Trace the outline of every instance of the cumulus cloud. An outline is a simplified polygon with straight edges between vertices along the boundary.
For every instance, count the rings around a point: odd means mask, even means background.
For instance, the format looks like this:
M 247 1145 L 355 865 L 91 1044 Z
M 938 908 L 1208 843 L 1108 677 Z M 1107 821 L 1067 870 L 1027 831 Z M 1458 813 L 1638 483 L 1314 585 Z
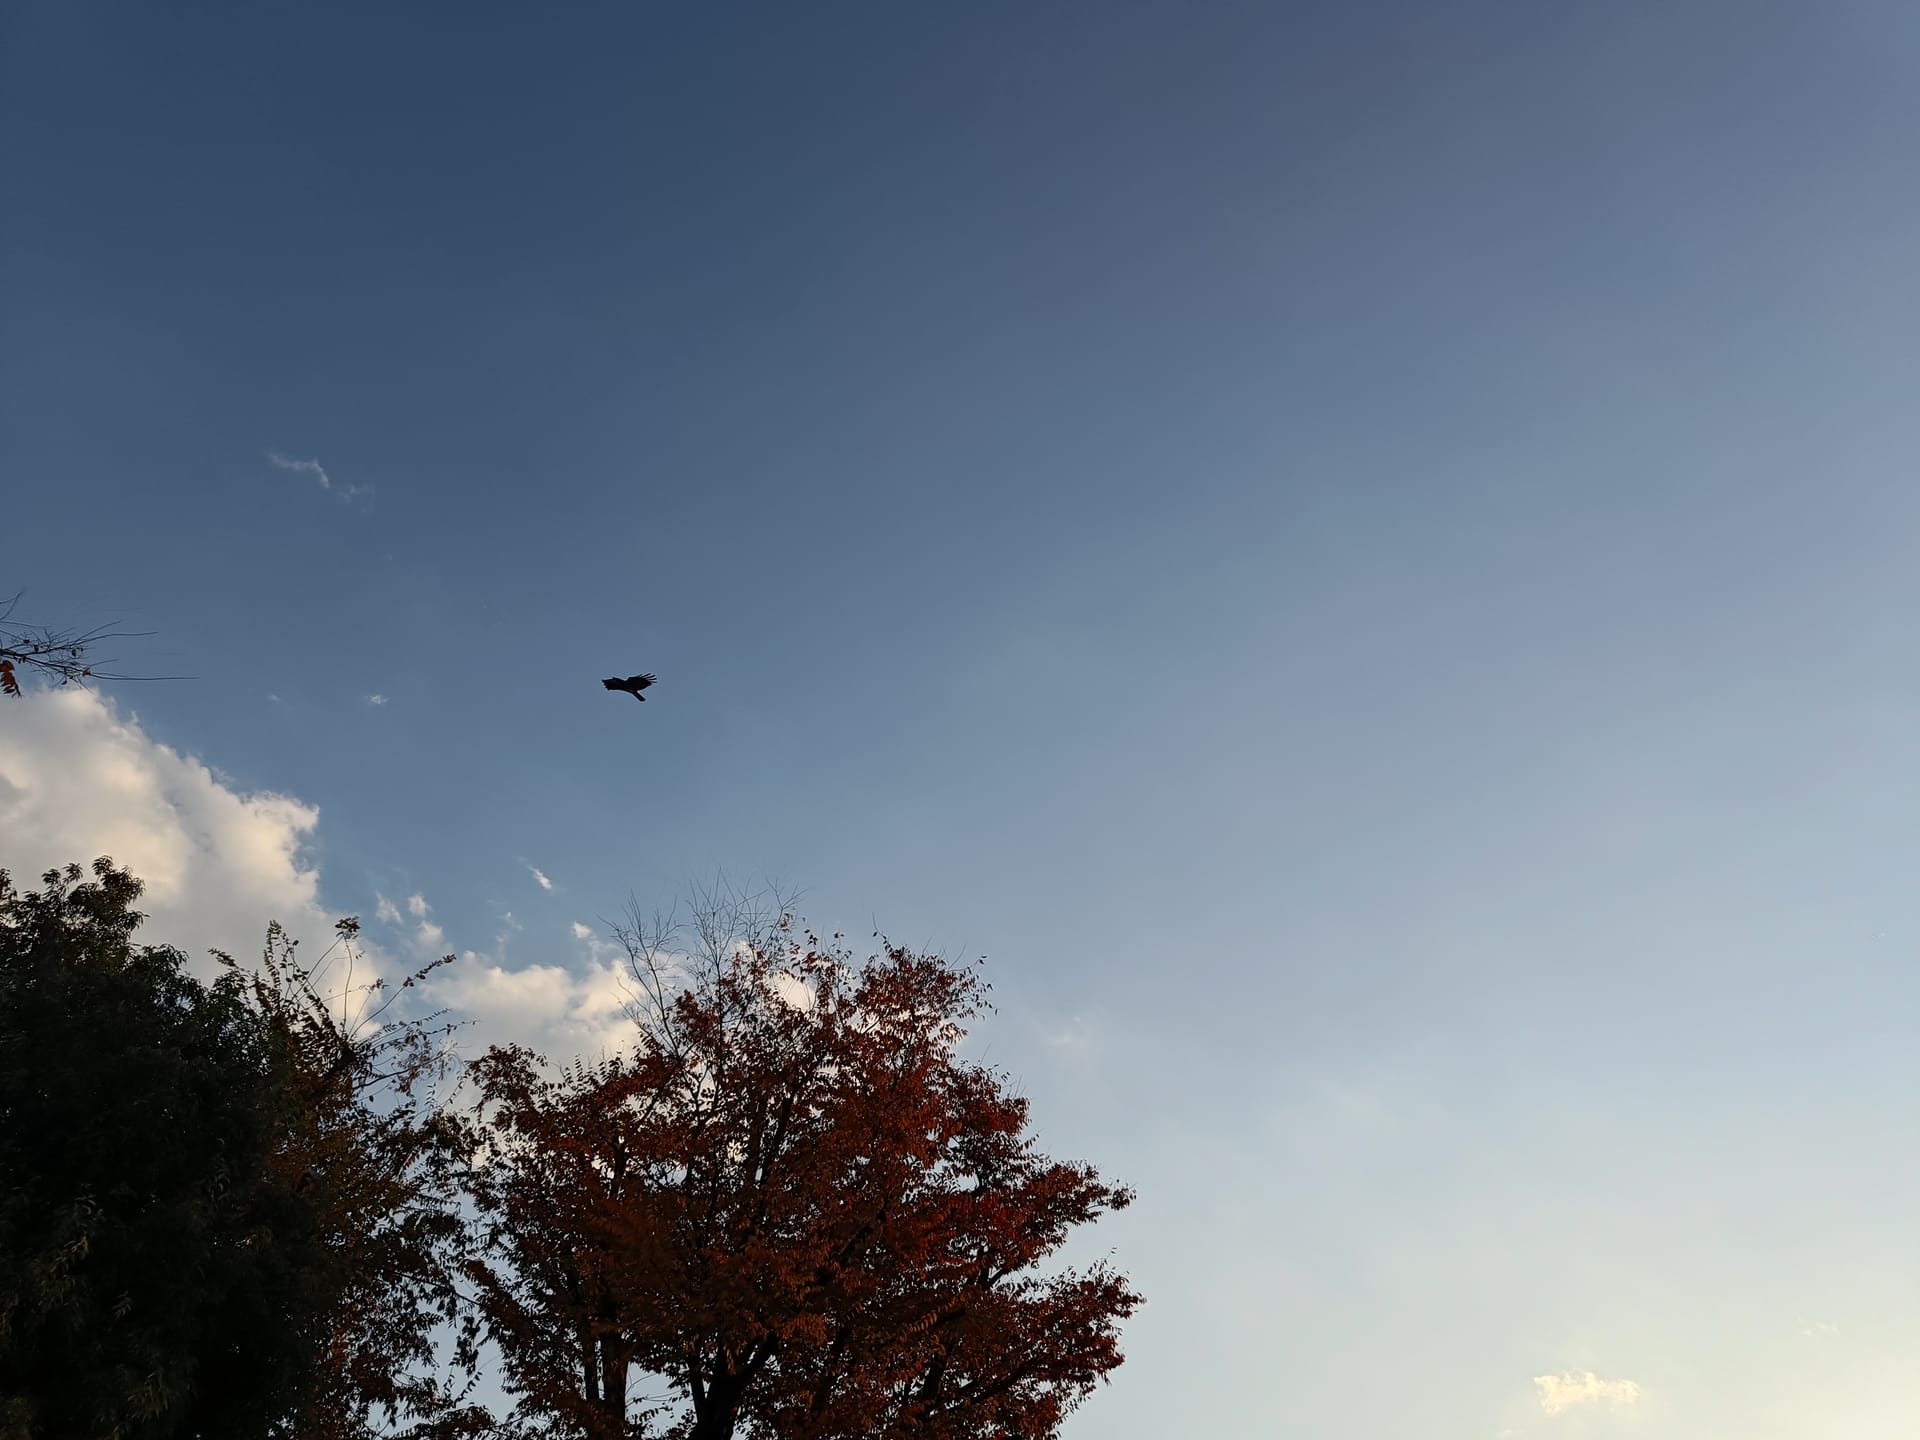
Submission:
M 319 874 L 304 851 L 320 818 L 316 808 L 284 794 L 240 790 L 200 761 L 153 740 L 137 721 L 97 694 L 71 689 L 35 693 L 9 702 L 0 737 L 0 865 L 30 886 L 49 868 L 108 854 L 147 883 L 143 906 L 151 918 L 143 933 L 200 959 L 210 947 L 245 957 L 258 953 L 270 919 L 319 950 L 330 942 L 333 917 L 320 903 Z
M 610 959 L 593 958 L 583 969 L 551 964 L 510 965 L 505 959 L 466 953 L 435 988 L 436 999 L 450 1005 L 471 1022 L 462 1036 L 462 1048 L 473 1053 L 491 1043 L 513 1039 L 559 1062 L 582 1056 L 591 1059 L 630 1047 L 634 1033 L 626 1012 L 634 990 L 622 966 Z
M 317 808 L 285 794 L 244 790 L 200 761 L 152 738 L 136 719 L 92 692 L 70 689 L 35 693 L 7 702 L 0 734 L 0 866 L 29 888 L 50 868 L 107 854 L 146 882 L 144 939 L 177 946 L 194 958 L 199 973 L 213 973 L 205 952 L 216 947 L 244 960 L 259 954 L 268 922 L 277 919 L 313 960 L 333 941 L 333 922 L 343 911 L 324 904 L 320 874 L 308 851 L 320 819 Z M 560 1062 L 626 1047 L 633 1033 L 623 1013 L 632 993 L 620 950 L 576 921 L 567 963 L 515 964 L 508 954 L 520 926 L 509 912 L 501 917 L 490 954 L 467 950 L 459 961 L 437 973 L 426 1000 L 472 1022 L 459 1036 L 467 1053 L 494 1041 L 518 1040 Z M 365 981 L 399 968 L 390 956 L 411 955 L 411 964 L 449 951 L 448 932 L 423 892 L 397 899 L 376 893 L 375 919 L 391 933 L 368 935 L 357 975 Z
M 1590 1371 L 1582 1373 L 1570 1372 L 1534 1377 L 1541 1409 L 1548 1415 L 1558 1415 L 1579 1406 L 1603 1404 L 1614 1406 L 1632 1406 L 1641 1396 L 1640 1386 L 1630 1379 L 1607 1380 Z
M 525 928 L 511 911 L 501 911 L 488 949 L 462 948 L 455 963 L 435 973 L 424 999 L 458 1023 L 454 1044 L 460 1053 L 474 1058 L 492 1044 L 520 1043 L 560 1065 L 579 1057 L 595 1058 L 630 1047 L 634 1033 L 626 1012 L 635 992 L 622 951 L 579 922 L 571 922 L 572 954 L 523 962 L 514 952 Z M 436 907 L 423 892 L 413 892 L 398 902 L 380 895 L 376 918 L 392 928 L 391 945 L 420 962 L 454 951 L 464 926 L 452 924 L 453 941 L 438 920 Z
M 553 882 L 549 876 L 537 866 L 529 865 L 528 868 L 533 878 L 542 890 L 550 892 L 553 888 Z
M 336 483 L 317 458 L 301 460 L 287 457 L 277 452 L 269 451 L 267 457 L 272 465 L 282 470 L 312 476 L 322 490 L 329 492 L 348 502 L 373 492 L 370 486 L 344 485 Z

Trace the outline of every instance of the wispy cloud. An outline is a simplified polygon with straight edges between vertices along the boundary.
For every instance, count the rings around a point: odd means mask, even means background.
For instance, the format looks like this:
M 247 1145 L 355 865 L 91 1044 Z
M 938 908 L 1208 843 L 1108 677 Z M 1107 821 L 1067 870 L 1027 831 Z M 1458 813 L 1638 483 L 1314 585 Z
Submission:
M 1548 1415 L 1558 1415 L 1579 1406 L 1597 1404 L 1628 1406 L 1637 1403 L 1641 1393 L 1638 1383 L 1628 1379 L 1606 1380 L 1590 1371 L 1582 1373 L 1566 1372 L 1556 1375 L 1537 1376 L 1534 1380 L 1541 1408 Z
M 542 890 L 550 892 L 553 888 L 553 882 L 549 876 L 537 866 L 529 865 L 528 868 L 533 878 Z
M 376 918 L 383 923 L 392 924 L 398 924 L 401 920 L 401 915 L 398 908 L 391 899 L 382 894 L 377 896 Z
M 1094 1027 L 1082 1016 L 1076 1014 L 1062 1022 L 1055 1023 L 1043 1033 L 1044 1042 L 1053 1050 L 1077 1053 L 1085 1053 L 1095 1042 Z
M 389 699 L 383 694 L 376 693 L 365 696 L 366 704 L 377 707 L 386 705 Z
M 1802 1337 L 1815 1338 L 1838 1335 L 1840 1327 L 1836 1322 L 1816 1320 L 1809 1321 L 1803 1319 L 1797 1331 Z
M 317 458 L 303 459 L 290 458 L 274 451 L 269 451 L 267 457 L 275 467 L 291 472 L 311 475 L 322 489 L 348 502 L 373 493 L 371 486 L 345 485 L 336 482 Z
M 575 939 L 583 941 L 591 940 L 595 933 L 592 928 L 577 920 L 571 923 L 571 933 Z

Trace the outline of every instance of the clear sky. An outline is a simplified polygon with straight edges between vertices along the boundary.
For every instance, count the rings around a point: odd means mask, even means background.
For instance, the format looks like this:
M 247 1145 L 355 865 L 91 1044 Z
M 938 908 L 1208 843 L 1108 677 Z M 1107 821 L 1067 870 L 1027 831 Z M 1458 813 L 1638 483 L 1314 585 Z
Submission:
M 586 1036 L 604 996 L 599 919 L 718 871 L 798 885 L 818 922 L 990 958 L 1003 1011 L 979 1043 L 1034 1096 L 1046 1144 L 1136 1183 L 1139 1206 L 1100 1228 L 1148 1297 L 1115 1380 L 1068 1428 L 1077 1440 L 1196 1434 L 1324 1440 L 1894 1440 L 1920 1415 L 1920 899 L 1920 564 L 1919 10 L 1899 2 L 632 6 L 10 4 L 0 9 L 0 584 L 43 620 L 157 630 L 120 648 L 130 668 L 197 678 L 0 708 L 0 862 L 29 872 L 108 848 L 156 876 L 167 933 L 247 951 L 273 909 L 296 926 L 360 912 L 384 947 L 471 951 L 457 997 L 488 1026 Z M 638 669 L 661 676 L 643 708 L 596 683 Z

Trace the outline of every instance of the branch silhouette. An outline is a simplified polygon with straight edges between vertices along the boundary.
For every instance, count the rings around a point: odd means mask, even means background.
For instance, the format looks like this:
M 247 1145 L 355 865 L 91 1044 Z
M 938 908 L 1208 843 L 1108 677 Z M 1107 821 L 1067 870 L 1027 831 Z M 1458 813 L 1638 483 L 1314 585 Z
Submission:
M 64 629 L 32 624 L 14 618 L 24 591 L 0 601 L 0 694 L 17 697 L 23 694 L 22 675 L 37 674 L 58 686 L 77 685 L 85 688 L 90 680 L 125 681 L 188 679 L 194 677 L 171 675 L 153 676 L 129 674 L 110 668 L 118 663 L 117 657 L 101 657 L 98 652 L 103 644 L 122 639 L 144 638 L 155 632 L 125 631 L 110 623 L 85 629 Z

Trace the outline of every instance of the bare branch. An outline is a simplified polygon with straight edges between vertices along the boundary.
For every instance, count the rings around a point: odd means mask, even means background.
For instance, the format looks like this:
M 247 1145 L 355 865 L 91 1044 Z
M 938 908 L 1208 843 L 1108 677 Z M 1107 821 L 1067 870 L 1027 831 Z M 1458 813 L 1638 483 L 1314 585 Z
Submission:
M 0 601 L 0 693 L 15 697 L 22 695 L 22 675 L 35 674 L 57 686 L 75 685 L 85 688 L 89 681 L 165 680 L 194 678 L 174 675 L 152 676 L 127 674 L 108 668 L 118 663 L 117 658 L 98 654 L 101 646 L 117 640 L 149 637 L 153 632 L 126 631 L 111 623 L 84 629 L 63 629 L 27 623 L 14 618 L 23 591 Z

